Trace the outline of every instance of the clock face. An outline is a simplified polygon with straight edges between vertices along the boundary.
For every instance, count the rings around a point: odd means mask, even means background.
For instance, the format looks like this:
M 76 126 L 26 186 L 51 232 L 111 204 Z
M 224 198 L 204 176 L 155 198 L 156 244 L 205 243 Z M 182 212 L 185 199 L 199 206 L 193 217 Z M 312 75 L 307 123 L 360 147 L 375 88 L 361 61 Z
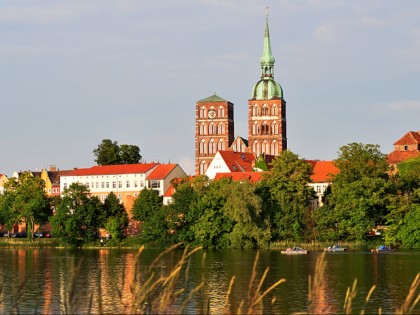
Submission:
M 209 118 L 214 118 L 216 116 L 216 112 L 213 110 L 209 110 L 208 115 Z

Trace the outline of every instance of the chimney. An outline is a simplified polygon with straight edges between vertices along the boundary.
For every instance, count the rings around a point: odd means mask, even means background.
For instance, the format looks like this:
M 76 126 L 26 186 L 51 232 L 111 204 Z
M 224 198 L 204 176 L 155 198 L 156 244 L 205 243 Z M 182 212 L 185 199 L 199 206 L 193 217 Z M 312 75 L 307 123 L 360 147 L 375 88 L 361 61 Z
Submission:
M 57 170 L 55 165 L 50 165 L 49 167 L 49 171 L 53 171 L 52 172 Z

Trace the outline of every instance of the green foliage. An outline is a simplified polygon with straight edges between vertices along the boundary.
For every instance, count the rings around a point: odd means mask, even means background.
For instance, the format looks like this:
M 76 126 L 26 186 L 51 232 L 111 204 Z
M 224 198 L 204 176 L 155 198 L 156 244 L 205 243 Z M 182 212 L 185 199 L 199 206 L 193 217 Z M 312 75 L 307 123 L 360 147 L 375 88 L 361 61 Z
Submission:
M 339 157 L 334 161 L 340 172 L 333 179 L 331 189 L 331 193 L 326 198 L 326 203 L 329 208 L 333 210 L 334 221 L 338 223 L 340 233 L 361 240 L 367 235 L 370 229 L 378 225 L 383 225 L 385 221 L 387 202 L 387 196 L 391 188 L 389 178 L 387 174 L 388 166 L 386 162 L 385 155 L 379 151 L 379 146 L 369 144 L 365 145 L 358 143 L 352 143 L 348 145 L 340 148 Z
M 49 200 L 44 191 L 45 186 L 44 182 L 41 178 L 32 176 L 30 173 L 22 173 L 18 180 L 13 179 L 7 182 L 5 186 L 6 191 L 0 202 L 0 206 L 1 218 L 9 230 L 14 224 L 18 224 L 22 222 L 26 223 L 26 227 L 29 237 L 32 239 L 35 224 L 41 225 L 45 224 L 52 213 Z
M 118 145 L 117 141 L 112 141 L 109 139 L 103 139 L 96 149 L 93 150 L 95 158 L 95 162 L 99 165 L 107 165 L 128 164 L 132 164 L 139 163 L 142 157 L 140 154 L 140 150 L 138 146 L 134 145 L 130 145 L 124 144 L 120 146 Z
M 279 239 L 300 241 L 309 231 L 308 213 L 309 209 L 308 204 L 309 199 L 313 198 L 315 192 L 308 185 L 312 171 L 310 166 L 304 159 L 300 159 L 299 156 L 289 151 L 283 151 L 272 163 L 271 173 L 266 176 L 267 183 L 273 200 L 277 205 L 273 207 L 275 210 L 273 217 L 274 229 L 274 236 Z
M 169 230 L 167 218 L 168 216 L 168 207 L 164 207 L 162 204 L 162 199 L 155 190 L 146 188 L 141 191 L 139 196 L 135 201 L 132 210 L 133 219 L 141 222 L 141 237 L 143 242 L 158 245 L 165 245 L 168 241 L 168 236 Z
M 123 238 L 125 229 L 128 225 L 128 218 L 126 210 L 123 204 L 121 204 L 119 200 L 115 194 L 111 192 L 104 201 L 101 214 L 99 219 L 102 227 L 104 227 L 111 235 L 113 239 L 119 240 Z
M 98 229 L 101 224 L 101 217 L 102 205 L 99 199 L 95 196 L 90 196 L 89 191 L 85 186 L 78 183 L 72 183 L 69 188 L 64 191 L 63 195 L 54 215 L 49 219 L 52 226 L 52 232 L 55 237 L 60 237 L 66 242 L 70 244 L 75 245 L 81 242 L 87 242 L 96 239 Z

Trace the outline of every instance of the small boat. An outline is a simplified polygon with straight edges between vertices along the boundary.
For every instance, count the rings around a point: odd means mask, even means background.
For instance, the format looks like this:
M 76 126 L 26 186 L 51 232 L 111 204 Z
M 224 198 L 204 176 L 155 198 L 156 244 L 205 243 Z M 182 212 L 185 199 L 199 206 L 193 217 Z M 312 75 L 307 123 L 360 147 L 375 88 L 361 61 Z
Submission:
M 344 247 L 339 246 L 341 245 L 336 244 L 335 245 L 329 246 L 330 247 L 324 249 L 324 251 L 331 252 L 342 252 L 348 249 Z
M 295 247 L 291 248 L 287 248 L 286 250 L 282 251 L 281 250 L 281 254 L 293 255 L 308 254 L 308 251 L 299 247 Z
M 379 246 L 379 247 L 375 249 L 371 249 L 371 252 L 374 253 L 390 252 L 393 250 L 389 247 L 385 245 L 383 245 Z

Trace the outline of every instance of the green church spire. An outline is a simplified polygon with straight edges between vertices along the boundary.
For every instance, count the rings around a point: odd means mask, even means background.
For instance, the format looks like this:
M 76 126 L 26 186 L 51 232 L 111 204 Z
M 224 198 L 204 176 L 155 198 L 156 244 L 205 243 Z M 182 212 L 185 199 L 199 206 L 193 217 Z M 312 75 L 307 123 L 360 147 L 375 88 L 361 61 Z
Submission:
M 260 59 L 261 67 L 268 70 L 269 67 L 273 68 L 274 67 L 275 59 L 272 54 L 271 47 L 269 31 L 268 20 L 268 13 L 266 16 L 266 23 L 265 30 L 264 43 L 262 55 Z
M 274 67 L 275 59 L 272 54 L 271 47 L 268 20 L 268 11 L 266 17 L 265 32 L 264 39 L 264 43 L 262 55 L 260 59 L 261 71 L 261 77 L 259 81 L 254 85 L 252 92 L 252 99 L 259 100 L 268 100 L 276 98 L 283 98 L 283 91 L 281 87 L 274 79 Z

